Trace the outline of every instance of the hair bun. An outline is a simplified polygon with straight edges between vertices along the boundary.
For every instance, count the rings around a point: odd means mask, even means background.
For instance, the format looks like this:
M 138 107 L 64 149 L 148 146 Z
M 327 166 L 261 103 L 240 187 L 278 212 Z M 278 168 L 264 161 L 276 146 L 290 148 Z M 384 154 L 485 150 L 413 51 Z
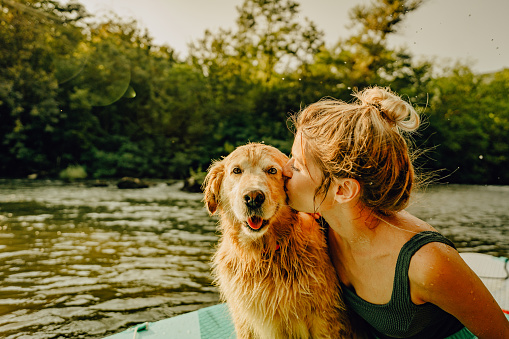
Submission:
M 412 131 L 417 129 L 420 123 L 420 119 L 417 113 L 411 105 L 396 94 L 392 92 L 389 88 L 371 87 L 355 94 L 354 95 L 361 103 L 363 105 L 375 107 L 387 121 L 406 131 Z

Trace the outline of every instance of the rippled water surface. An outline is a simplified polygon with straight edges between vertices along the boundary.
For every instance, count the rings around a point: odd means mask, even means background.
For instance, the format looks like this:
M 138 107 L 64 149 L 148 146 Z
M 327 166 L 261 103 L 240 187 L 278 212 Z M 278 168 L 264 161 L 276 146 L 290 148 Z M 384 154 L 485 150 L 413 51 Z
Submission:
M 0 187 L 0 333 L 11 339 L 31 335 L 35 338 L 95 338 L 116 332 L 132 324 L 164 318 L 217 303 L 219 295 L 211 285 L 209 261 L 217 239 L 215 232 L 215 220 L 209 218 L 201 202 L 202 195 L 180 192 L 179 187 L 161 183 L 147 189 L 133 190 L 120 190 L 115 187 L 87 187 L 82 184 L 64 184 L 56 182 L 15 182 L 3 181 Z
M 211 284 L 209 261 L 218 238 L 215 229 L 216 221 L 208 216 L 201 201 L 202 194 L 181 192 L 179 184 L 155 183 L 151 188 L 136 190 L 119 190 L 113 184 L 107 187 L 88 187 L 86 183 L 68 184 L 52 181 L 4 181 L 0 182 L 0 337 L 13 338 L 100 338 L 141 322 L 158 320 L 218 303 L 217 290 Z M 509 257 L 509 186 L 436 186 L 419 195 L 409 210 L 427 221 L 453 240 L 461 251 L 480 252 Z

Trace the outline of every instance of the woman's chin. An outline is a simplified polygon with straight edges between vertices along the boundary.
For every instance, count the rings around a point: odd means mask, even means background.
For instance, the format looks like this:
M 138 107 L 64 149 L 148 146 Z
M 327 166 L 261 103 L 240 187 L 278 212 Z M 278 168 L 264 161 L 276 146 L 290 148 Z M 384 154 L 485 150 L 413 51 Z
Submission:
M 299 212 L 308 213 L 314 213 L 312 212 L 308 212 L 307 209 L 297 203 L 290 201 L 292 200 L 287 200 L 287 204 L 293 209 Z

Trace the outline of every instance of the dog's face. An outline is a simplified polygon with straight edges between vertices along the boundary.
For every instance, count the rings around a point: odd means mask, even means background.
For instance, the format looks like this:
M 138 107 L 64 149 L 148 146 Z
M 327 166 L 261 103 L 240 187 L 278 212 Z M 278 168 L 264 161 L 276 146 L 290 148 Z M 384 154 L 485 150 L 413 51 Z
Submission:
M 205 196 L 204 200 L 209 211 L 212 214 L 219 210 L 242 225 L 241 232 L 252 237 L 260 236 L 266 232 L 267 226 L 276 215 L 279 209 L 286 205 L 286 195 L 284 189 L 283 166 L 288 162 L 288 157 L 275 148 L 263 144 L 251 143 L 237 148 L 232 153 L 222 160 L 214 163 L 210 168 L 204 183 L 205 189 Z

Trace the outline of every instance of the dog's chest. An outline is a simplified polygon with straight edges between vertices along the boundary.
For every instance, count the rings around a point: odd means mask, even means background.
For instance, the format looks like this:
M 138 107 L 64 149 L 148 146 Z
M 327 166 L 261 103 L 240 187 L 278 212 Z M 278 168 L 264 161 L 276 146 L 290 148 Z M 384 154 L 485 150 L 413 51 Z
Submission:
M 272 303 L 271 298 L 276 299 L 279 303 L 286 298 L 288 302 L 296 300 L 295 296 L 300 295 L 300 299 L 313 297 L 311 291 L 319 291 L 321 285 L 328 283 L 319 277 L 326 277 L 325 269 L 333 267 L 327 267 L 312 260 L 304 253 L 288 252 L 283 248 L 272 251 L 260 251 L 257 256 L 248 260 L 244 257 L 239 257 L 227 252 L 220 256 L 221 247 L 216 260 L 215 276 L 218 280 L 220 290 L 227 299 L 234 298 L 241 298 L 247 300 L 254 300 Z

